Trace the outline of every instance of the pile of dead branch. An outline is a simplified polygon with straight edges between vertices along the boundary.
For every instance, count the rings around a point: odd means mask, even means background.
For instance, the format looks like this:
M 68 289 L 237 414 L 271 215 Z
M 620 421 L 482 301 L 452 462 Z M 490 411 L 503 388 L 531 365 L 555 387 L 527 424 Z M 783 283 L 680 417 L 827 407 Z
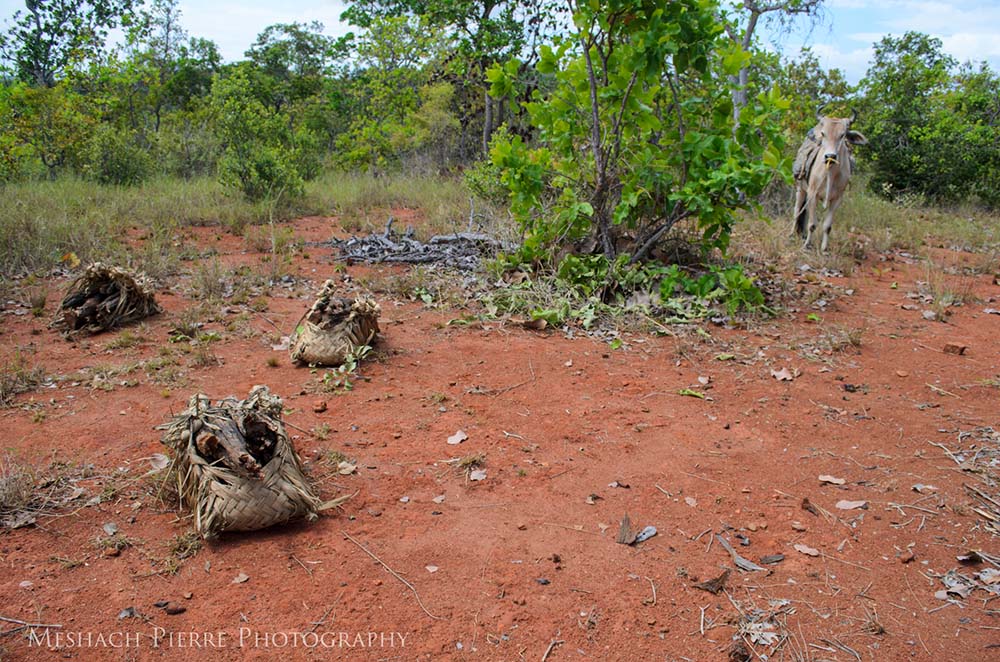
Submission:
M 82 333 L 97 333 L 127 325 L 161 312 L 161 308 L 155 301 L 153 287 L 146 276 L 117 267 L 108 266 L 98 262 L 90 265 L 70 286 L 53 321 L 50 326 L 67 335 Z
M 371 344 L 379 333 L 378 318 L 381 309 L 371 297 L 362 296 L 352 300 L 335 296 L 336 284 L 331 280 L 326 280 L 316 300 L 296 328 L 290 350 L 292 361 L 300 363 L 333 366 L 342 365 L 350 355 L 354 354 L 362 347 Z
M 936 442 L 930 442 L 940 448 L 955 462 L 962 471 L 978 478 L 978 485 L 963 483 L 966 492 L 973 502 L 972 509 L 981 519 L 983 528 L 995 535 L 1000 536 L 1000 432 L 991 427 L 978 427 L 972 430 L 959 431 L 957 442 L 952 448 Z
M 281 420 L 282 401 L 264 386 L 255 386 L 243 402 L 230 397 L 212 406 L 207 396 L 198 393 L 190 399 L 188 408 L 160 428 L 166 430 L 162 442 L 173 452 L 168 478 L 175 480 L 182 504 L 193 513 L 195 531 L 207 538 L 224 531 L 252 531 L 300 518 L 313 520 L 323 507 L 306 477 Z
M 438 264 L 448 267 L 468 271 L 476 270 L 482 259 L 494 257 L 501 252 L 509 252 L 516 248 L 487 234 L 467 232 L 433 236 L 425 243 L 414 238 L 413 227 L 408 227 L 402 237 L 392 230 L 393 219 L 390 218 L 383 233 L 341 240 L 333 240 L 329 244 L 339 251 L 341 259 L 371 263 Z
M 36 524 L 37 518 L 52 515 L 83 494 L 84 490 L 75 484 L 77 479 L 64 471 L 49 471 L 39 474 L 32 468 L 17 461 L 9 455 L 1 455 L 0 460 L 0 529 L 15 529 Z

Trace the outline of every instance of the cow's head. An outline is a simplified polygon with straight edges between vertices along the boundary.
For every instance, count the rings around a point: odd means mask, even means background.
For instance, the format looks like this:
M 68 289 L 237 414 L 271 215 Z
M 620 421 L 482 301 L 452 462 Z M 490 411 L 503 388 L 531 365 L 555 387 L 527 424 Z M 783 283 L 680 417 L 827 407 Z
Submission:
M 824 105 L 817 110 L 817 136 L 821 146 L 819 153 L 823 155 L 824 162 L 828 167 L 835 165 L 848 156 L 848 144 L 867 144 L 867 140 L 860 132 L 851 130 L 850 126 L 856 118 L 857 114 L 852 108 L 852 114 L 850 118 L 827 117 L 822 114 Z

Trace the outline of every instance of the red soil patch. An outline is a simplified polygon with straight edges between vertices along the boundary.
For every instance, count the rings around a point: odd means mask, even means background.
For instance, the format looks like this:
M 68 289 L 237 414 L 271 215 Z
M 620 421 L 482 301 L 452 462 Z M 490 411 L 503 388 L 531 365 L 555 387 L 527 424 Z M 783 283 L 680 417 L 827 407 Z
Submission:
M 855 660 L 838 642 L 868 660 L 961 660 L 990 658 L 1000 622 L 981 592 L 957 606 L 933 598 L 941 583 L 930 575 L 957 567 L 956 556 L 969 548 L 998 553 L 997 539 L 982 529 L 961 484 L 977 482 L 930 442 L 955 443 L 957 432 L 998 424 L 996 376 L 1000 373 L 999 316 L 982 313 L 988 302 L 956 308 L 946 324 L 902 308 L 927 268 L 897 255 L 863 266 L 850 278 L 816 278 L 840 292 L 812 322 L 812 307 L 747 331 L 709 328 L 712 339 L 629 336 L 626 348 L 490 323 L 472 329 L 446 325 L 461 313 L 379 296 L 383 309 L 381 360 L 365 363 L 352 392 L 336 395 L 310 392 L 317 377 L 270 348 L 278 329 L 289 332 L 332 267 L 328 249 L 311 248 L 291 266 L 291 274 L 310 283 L 272 290 L 267 310 L 225 330 L 247 307 L 234 304 L 205 328 L 223 336 L 211 348 L 222 364 L 199 368 L 188 354 L 174 357 L 188 382 L 160 384 L 142 369 L 112 379 L 110 392 L 67 381 L 18 397 L 17 407 L 1 411 L 7 451 L 42 468 L 53 458 L 96 467 L 77 506 L 31 527 L 0 533 L 0 616 L 64 627 L 37 631 L 41 646 L 17 634 L 0 638 L 4 659 L 398 659 L 569 660 L 726 659 L 740 611 L 784 609 L 790 641 L 771 659 Z M 177 574 L 160 573 L 170 540 L 189 526 L 148 493 L 148 479 L 115 484 L 109 476 L 119 467 L 140 478 L 162 447 L 155 427 L 183 408 L 192 392 L 243 397 L 258 382 L 284 398 L 297 447 L 326 497 L 358 491 L 340 511 L 312 523 L 221 538 L 182 563 Z M 46 319 L 2 314 L 3 358 L 18 349 L 53 375 L 160 358 L 178 315 L 191 304 L 182 279 L 158 297 L 167 312 L 147 323 L 140 346 L 108 350 L 113 333 L 70 344 L 45 329 Z M 780 552 L 786 558 L 767 572 L 731 573 L 724 594 L 713 595 L 692 587 L 734 565 L 713 534 L 721 532 L 749 560 Z M 240 238 L 199 227 L 186 232 L 199 247 L 215 247 L 226 265 L 261 264 Z M 627 512 L 635 526 L 655 525 L 659 535 L 632 547 L 615 543 L 619 521 Z M 135 543 L 111 558 L 94 547 L 107 521 Z M 448 459 L 482 453 L 487 477 L 474 483 Z M 312 217 L 292 224 L 297 237 L 326 240 L 332 222 Z M 356 475 L 338 476 L 321 460 L 333 449 L 359 461 Z M 983 301 L 1000 294 L 990 276 L 955 277 Z M 412 585 L 418 595 L 346 537 L 355 539 Z M 800 508 L 803 497 L 834 515 L 825 519 Z M 866 500 L 867 510 L 838 511 L 839 500 Z M 172 616 L 153 605 L 163 599 L 187 608 Z M 391 269 L 351 266 L 348 275 L 390 273 Z M 940 351 L 951 340 L 969 347 L 963 356 Z M 940 488 L 928 498 L 911 490 L 918 482 Z M 81 509 L 82 501 L 104 491 L 110 500 Z M 460 428 L 469 436 L 459 447 L 445 443 Z M 771 377 L 781 367 L 799 375 L 790 382 Z M 821 473 L 846 479 L 842 486 L 819 483 Z M 684 387 L 703 391 L 707 400 L 677 394 Z M 819 558 L 799 553 L 795 543 L 818 549 Z M 50 310 L 65 282 L 52 281 Z M 118 619 L 129 606 L 145 619 Z M 317 399 L 329 402 L 325 413 L 313 413 Z M 870 631 L 874 614 L 885 633 Z

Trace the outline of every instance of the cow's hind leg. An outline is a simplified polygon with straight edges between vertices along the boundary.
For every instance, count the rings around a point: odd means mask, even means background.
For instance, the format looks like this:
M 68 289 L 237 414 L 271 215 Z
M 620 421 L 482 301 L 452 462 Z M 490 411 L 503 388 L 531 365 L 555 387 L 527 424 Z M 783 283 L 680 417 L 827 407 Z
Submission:
M 805 237 L 804 248 L 808 249 L 811 244 L 812 236 L 816 226 L 816 209 L 817 203 L 816 196 L 809 196 L 806 202 L 806 211 L 808 222 Z
M 806 208 L 806 191 L 801 185 L 796 187 L 796 192 L 794 210 L 794 224 L 795 232 L 802 238 L 806 237 L 808 215 Z

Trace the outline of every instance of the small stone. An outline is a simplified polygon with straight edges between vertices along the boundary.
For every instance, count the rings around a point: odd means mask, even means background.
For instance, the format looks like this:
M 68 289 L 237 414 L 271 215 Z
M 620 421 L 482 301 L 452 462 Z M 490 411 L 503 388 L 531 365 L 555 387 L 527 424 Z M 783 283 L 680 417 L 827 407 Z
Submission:
M 943 350 L 944 353 L 952 354 L 957 355 L 964 355 L 967 349 L 967 346 L 956 342 L 949 342 L 944 345 Z
M 551 583 L 549 579 L 545 578 L 539 578 L 535 581 L 539 584 L 545 586 L 543 585 L 548 585 Z
M 521 531 L 525 531 L 528 528 L 526 524 L 522 523 L 521 523 L 517 525 L 517 529 Z
M 168 602 L 162 609 L 169 615 L 177 615 L 186 612 L 186 607 L 173 602 Z
M 798 521 L 792 521 L 791 524 L 791 528 L 796 531 L 803 532 L 807 530 L 807 526 Z
M 922 313 L 922 318 L 928 321 L 932 321 L 937 320 L 938 316 L 936 312 L 932 310 L 923 310 Z
M 185 592 L 183 595 L 184 599 L 189 600 L 193 598 L 193 593 L 191 592 Z
M 404 496 L 400 498 L 399 501 L 404 504 L 409 503 L 410 499 L 410 497 L 408 496 Z
M 910 563 L 915 560 L 915 555 L 912 549 L 908 549 L 899 556 L 899 560 L 902 564 L 906 564 Z
M 106 557 L 118 557 L 121 553 L 121 549 L 117 546 L 112 546 L 104 549 L 103 554 Z
M 313 411 L 316 413 L 322 413 L 328 410 L 328 402 L 321 400 L 317 401 L 313 404 Z

